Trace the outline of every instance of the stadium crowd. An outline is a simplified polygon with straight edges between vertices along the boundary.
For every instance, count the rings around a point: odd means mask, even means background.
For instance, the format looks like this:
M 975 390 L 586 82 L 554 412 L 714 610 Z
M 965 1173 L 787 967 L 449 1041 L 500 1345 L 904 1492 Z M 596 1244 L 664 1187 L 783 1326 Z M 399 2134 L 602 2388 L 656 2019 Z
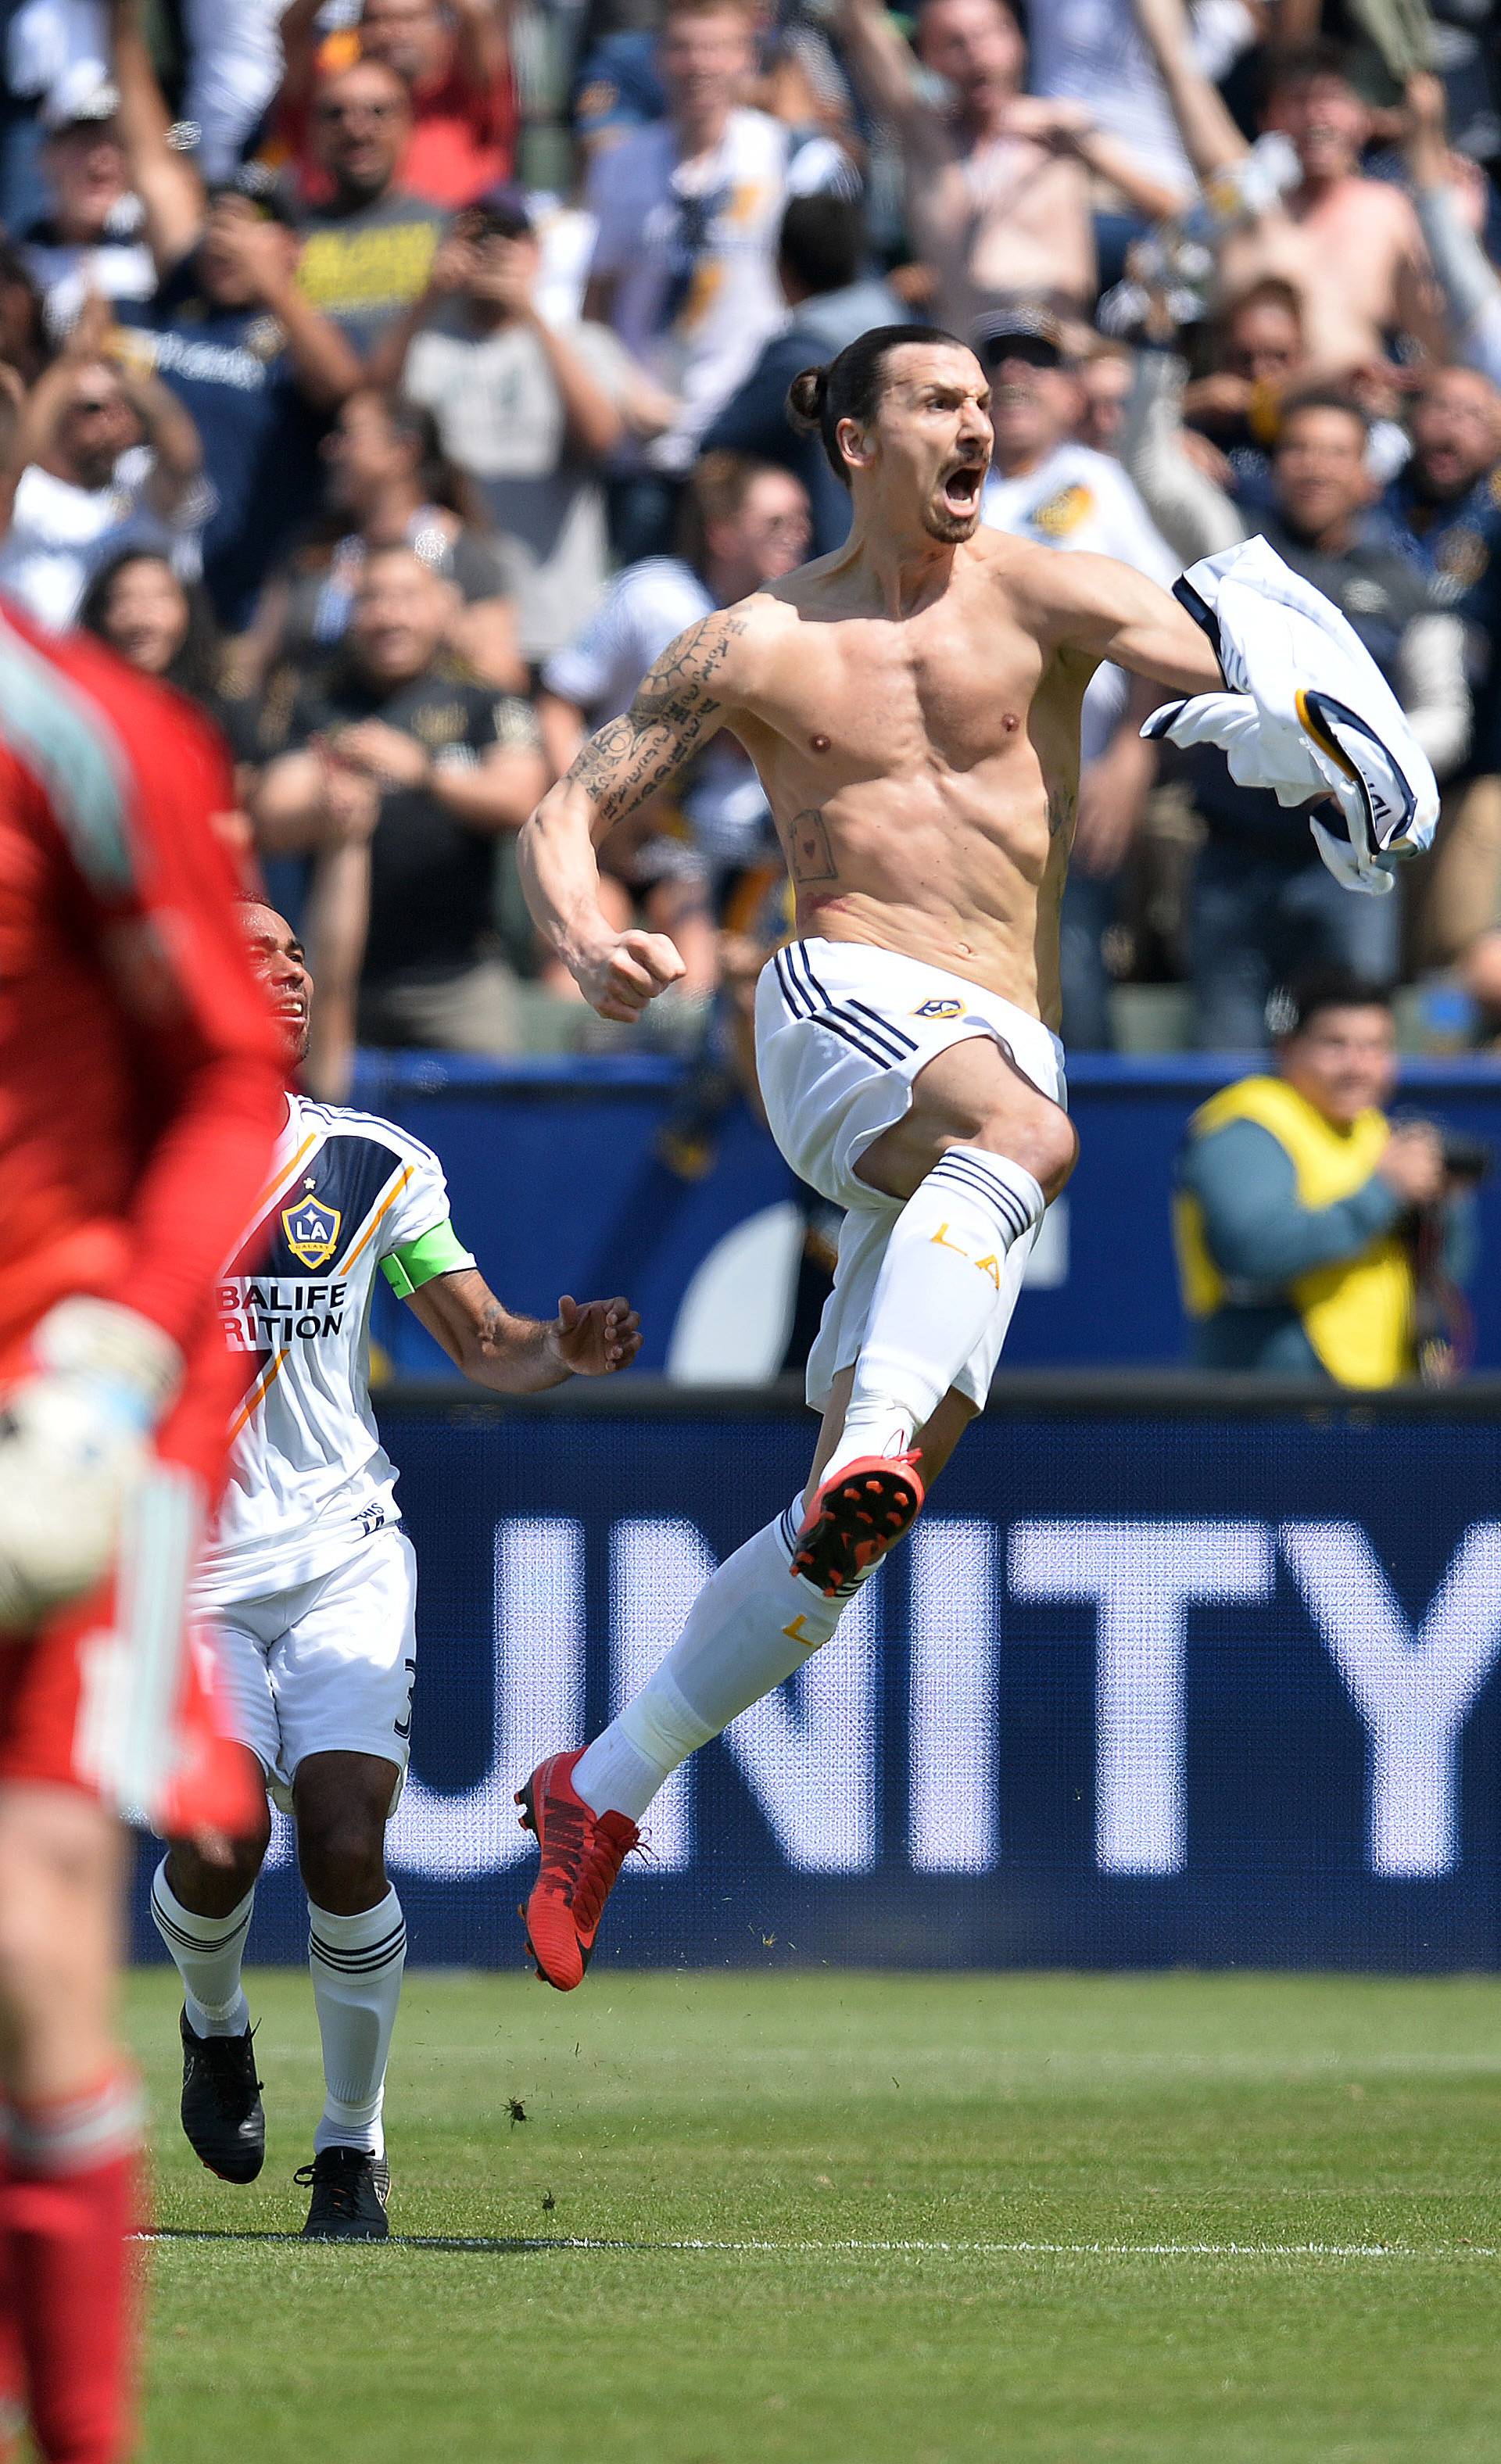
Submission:
M 537 798 L 682 626 L 843 539 L 849 498 L 783 408 L 789 378 L 873 326 L 918 313 L 974 341 L 994 384 L 995 452 L 984 518 L 1058 550 L 1100 549 L 1161 579 L 1255 531 L 1338 604 L 1395 688 L 1446 791 L 1438 847 L 1388 899 L 1349 898 L 1319 864 L 1302 816 L 1231 781 L 1221 755 L 1144 745 L 1142 690 L 1106 668 L 1087 695 L 1075 866 L 1065 913 L 1065 1038 L 1076 1048 L 1147 1040 L 1254 1050 L 1274 987 L 1313 964 L 1400 985 L 1406 1040 L 1447 1049 L 1501 1034 L 1501 749 L 1491 661 L 1501 612 L 1501 231 L 1498 38 L 1480 0 L 921 0 L 910 19 L 859 0 L 24 0 L 11 8 L 0 153 L 0 587 L 51 627 L 80 623 L 217 714 L 238 759 L 239 807 L 222 820 L 307 934 L 321 992 L 310 1087 L 342 1094 L 356 1041 L 499 1053 L 612 1041 L 538 949 L 515 883 L 514 835 Z M 692 1051 L 719 991 L 733 1011 L 752 957 L 783 930 L 775 840 L 749 763 L 720 737 L 680 786 L 606 844 L 610 897 L 677 938 L 688 975 L 643 1031 Z

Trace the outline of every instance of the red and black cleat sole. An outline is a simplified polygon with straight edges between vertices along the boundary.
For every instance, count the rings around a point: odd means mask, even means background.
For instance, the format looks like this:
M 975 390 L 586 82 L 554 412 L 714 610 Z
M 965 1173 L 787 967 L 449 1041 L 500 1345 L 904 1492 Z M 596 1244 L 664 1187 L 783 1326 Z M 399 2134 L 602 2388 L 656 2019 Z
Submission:
M 872 1459 L 850 1466 L 824 1485 L 817 1494 L 812 1514 L 801 1534 L 791 1561 L 791 1572 L 813 1584 L 827 1597 L 832 1597 L 870 1570 L 910 1529 L 923 1504 L 924 1488 L 917 1472 L 899 1462 Z

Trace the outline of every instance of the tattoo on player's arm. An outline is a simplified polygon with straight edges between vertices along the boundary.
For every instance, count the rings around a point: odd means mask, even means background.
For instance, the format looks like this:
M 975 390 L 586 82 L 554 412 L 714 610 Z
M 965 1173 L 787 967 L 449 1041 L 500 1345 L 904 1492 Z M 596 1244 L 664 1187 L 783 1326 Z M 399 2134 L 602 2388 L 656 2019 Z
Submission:
M 724 705 L 709 689 L 725 666 L 735 638 L 744 630 L 744 619 L 724 610 L 701 619 L 672 644 L 646 674 L 628 712 L 608 723 L 585 744 L 567 776 L 588 797 L 607 829 L 635 811 L 679 772 Z
M 793 883 L 799 886 L 836 881 L 839 875 L 823 813 L 816 807 L 796 814 L 789 827 L 789 870 Z
M 1074 789 L 1063 786 L 1049 790 L 1048 801 L 1048 814 L 1050 838 L 1055 841 L 1062 837 L 1066 842 L 1071 842 L 1075 824 L 1077 797 Z

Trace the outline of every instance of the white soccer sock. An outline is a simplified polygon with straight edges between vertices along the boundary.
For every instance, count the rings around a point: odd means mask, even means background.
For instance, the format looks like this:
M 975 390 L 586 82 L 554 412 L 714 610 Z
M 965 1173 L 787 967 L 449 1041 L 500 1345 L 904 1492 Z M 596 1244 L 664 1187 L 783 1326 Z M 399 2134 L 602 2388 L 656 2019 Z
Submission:
M 859 1455 L 901 1453 L 954 1383 L 1002 1301 L 1005 1256 L 1039 1222 L 1047 1205 L 1042 1188 L 1030 1173 L 1006 1157 L 970 1147 L 953 1147 L 933 1168 L 896 1218 L 881 1266 L 843 1431 L 825 1478 Z
M 373 1908 L 354 1915 L 336 1915 L 310 1903 L 309 1962 L 321 2042 L 326 2095 L 324 2109 L 315 2133 L 315 2153 L 334 2145 L 360 2148 L 378 2158 L 384 2155 L 383 2107 L 386 2072 L 397 2011 L 406 1952 L 406 1929 L 398 1895 L 393 1886 Z
M 616 1810 L 638 1821 L 673 1771 L 750 1705 L 771 1691 L 832 1635 L 846 1600 L 830 1600 L 790 1571 L 790 1554 L 804 1515 L 801 1494 L 785 1511 L 734 1552 L 710 1578 L 696 1596 L 679 1639 L 634 1698 L 586 1749 L 574 1769 L 573 1787 L 596 1814 Z
M 166 1860 L 165 1857 L 154 1875 L 150 1893 L 151 1918 L 183 1980 L 188 2023 L 200 2037 L 240 2035 L 250 2024 L 250 2011 L 241 1984 L 243 1951 L 254 1903 L 254 1887 L 226 1918 L 206 1917 L 183 1906 L 166 1881 Z

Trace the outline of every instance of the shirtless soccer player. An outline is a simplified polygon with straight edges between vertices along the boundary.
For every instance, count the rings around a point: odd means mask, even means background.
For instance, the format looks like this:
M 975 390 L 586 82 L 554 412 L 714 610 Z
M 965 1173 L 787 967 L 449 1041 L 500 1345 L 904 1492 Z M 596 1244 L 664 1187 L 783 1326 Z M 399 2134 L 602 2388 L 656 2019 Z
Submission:
M 1039 1221 L 1075 1161 L 1058 1044 L 1058 919 L 1078 781 L 1080 698 L 1104 659 L 1187 694 L 1224 688 L 1209 642 L 1169 594 L 1123 565 L 1087 554 L 1066 557 L 979 526 L 992 441 L 986 378 L 970 350 L 932 327 L 878 328 L 794 384 L 791 407 L 853 495 L 853 525 L 845 547 L 688 629 L 650 670 L 629 711 L 596 735 L 525 827 L 519 848 L 532 913 L 602 1016 L 630 1020 L 682 971 L 670 941 L 610 927 L 597 902 L 594 844 L 725 727 L 754 759 L 776 818 L 797 897 L 798 935 L 762 972 L 757 1004 L 758 1072 L 773 1134 L 795 1172 L 846 1212 L 834 1288 L 808 1366 L 808 1399 L 825 1414 L 808 1491 L 724 1562 L 700 1593 L 679 1639 L 640 1693 L 586 1749 L 545 1760 L 519 1794 L 541 1856 L 525 1920 L 540 1974 L 563 1991 L 581 1982 L 606 1898 L 650 1802 L 673 1768 L 827 1642 L 851 1593 L 914 1520 L 933 1479 L 986 1395 Z
M 265 2127 L 241 1964 L 269 1829 L 265 1787 L 294 1818 L 310 1918 L 309 1957 L 327 2091 L 311 2167 L 297 2176 L 312 2189 L 307 2237 L 370 2239 L 386 2234 L 383 2094 L 407 1945 L 402 1909 L 384 1864 L 385 1827 L 400 1796 L 408 1755 L 414 1669 L 414 1559 L 393 1498 L 394 1471 L 380 1444 L 368 1396 L 367 1328 L 378 1268 L 471 1380 L 502 1393 L 528 1393 L 626 1366 L 640 1346 L 636 1320 L 625 1300 L 561 1306 L 550 1325 L 510 1315 L 492 1293 L 453 1229 L 441 1166 L 427 1147 L 382 1118 L 289 1096 L 270 1177 L 218 1292 L 231 1348 L 254 1355 L 255 1373 L 234 1424 L 230 1486 L 199 1584 L 201 1606 L 218 1633 L 229 1726 L 258 1761 L 260 1820 L 225 1867 L 177 1839 L 153 1879 L 152 1914 L 185 1986 L 183 2128 L 204 2165 L 231 2183 L 254 2180 L 263 2166 Z M 248 902 L 241 911 L 253 963 L 283 1025 L 288 1065 L 305 1057 L 312 986 L 299 943 L 279 913 Z

